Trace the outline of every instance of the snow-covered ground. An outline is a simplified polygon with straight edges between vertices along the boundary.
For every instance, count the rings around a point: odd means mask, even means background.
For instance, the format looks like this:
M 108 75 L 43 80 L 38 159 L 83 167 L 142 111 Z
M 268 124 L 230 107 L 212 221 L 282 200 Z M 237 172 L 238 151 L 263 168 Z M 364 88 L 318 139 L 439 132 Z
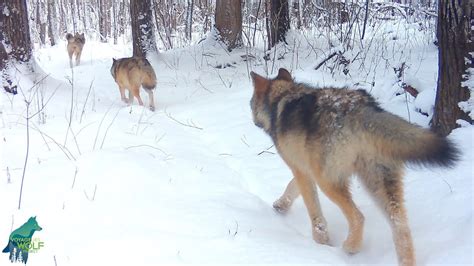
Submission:
M 396 264 L 397 260 L 389 226 L 370 198 L 354 179 L 353 188 L 354 200 L 366 217 L 364 244 L 360 253 L 352 256 L 344 253 L 341 247 L 347 233 L 347 223 L 340 210 L 320 192 L 321 202 L 328 223 L 332 246 L 317 245 L 312 239 L 309 220 L 301 198 L 285 216 L 272 210 L 272 203 L 283 191 L 292 174 L 275 152 L 269 137 L 252 123 L 249 101 L 252 91 L 249 70 L 274 75 L 280 66 L 290 69 L 297 80 L 317 85 L 356 85 L 370 91 L 386 109 L 423 126 L 428 126 L 429 119 L 415 110 L 431 113 L 437 76 L 437 51 L 435 46 L 419 41 L 405 49 L 405 57 L 398 56 L 397 48 L 386 49 L 394 65 L 368 59 L 367 63 L 377 64 L 378 71 L 352 67 L 348 76 L 328 73 L 327 69 L 313 70 L 315 64 L 325 57 L 304 44 L 306 39 L 293 32 L 292 39 L 297 51 L 288 50 L 283 59 L 264 63 L 261 50 L 238 49 L 229 54 L 210 40 L 188 48 L 162 53 L 151 61 L 158 79 L 155 97 L 157 108 L 155 113 L 137 105 L 128 106 L 120 101 L 118 88 L 110 74 L 112 59 L 131 55 L 131 45 L 113 45 L 87 40 L 80 65 L 70 70 L 65 44 L 35 50 L 35 59 L 42 72 L 35 77 L 24 77 L 19 80 L 23 92 L 15 96 L 1 92 L 0 193 L 0 244 L 7 244 L 9 233 L 35 215 L 43 230 L 35 234 L 46 246 L 30 256 L 27 265 L 159 265 L 184 263 L 201 264 L 332 264 Z M 473 264 L 473 126 L 455 129 L 450 137 L 463 151 L 461 162 L 453 169 L 431 169 L 408 167 L 405 178 L 406 204 L 419 264 Z M 392 68 L 397 66 L 397 60 L 409 60 L 404 79 L 422 91 L 416 100 L 404 94 L 395 96 L 400 90 Z M 26 99 L 31 99 L 29 114 L 35 114 L 44 104 L 44 109 L 30 120 L 30 142 L 21 209 L 17 208 L 26 150 Z M 0 265 L 8 265 L 8 256 L 0 253 Z M 246 52 L 255 55 L 255 59 L 244 61 Z M 39 80 L 46 75 L 46 79 L 34 86 L 31 79 Z M 148 103 L 147 94 L 142 92 L 143 102 Z

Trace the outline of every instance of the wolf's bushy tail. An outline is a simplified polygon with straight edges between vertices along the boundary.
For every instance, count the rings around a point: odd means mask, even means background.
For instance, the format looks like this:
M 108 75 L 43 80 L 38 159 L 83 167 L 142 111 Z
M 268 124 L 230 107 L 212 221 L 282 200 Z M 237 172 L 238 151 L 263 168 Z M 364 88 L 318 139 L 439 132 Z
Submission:
M 411 163 L 427 166 L 434 165 L 434 166 L 453 167 L 459 159 L 459 150 L 451 141 L 444 137 L 439 136 L 428 130 L 412 124 L 393 114 L 383 111 L 377 111 L 371 110 L 365 113 L 363 125 L 364 129 L 370 132 L 369 137 L 371 142 L 374 142 L 378 150 L 385 156 Z
M 151 90 L 155 88 L 156 86 L 156 75 L 153 68 L 150 63 L 146 58 L 143 58 L 140 66 L 144 76 L 142 84 L 143 88 L 147 90 Z

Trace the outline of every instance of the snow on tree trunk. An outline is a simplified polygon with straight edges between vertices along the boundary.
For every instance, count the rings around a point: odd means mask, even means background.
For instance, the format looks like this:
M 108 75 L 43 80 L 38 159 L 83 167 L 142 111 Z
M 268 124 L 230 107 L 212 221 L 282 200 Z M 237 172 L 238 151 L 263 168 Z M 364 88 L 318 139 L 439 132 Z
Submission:
M 241 1 L 235 0 L 217 0 L 216 3 L 215 24 L 215 28 L 217 29 L 222 40 L 227 46 L 228 49 L 231 50 L 241 44 L 242 30 L 242 22 Z
M 133 48 L 133 55 L 136 56 L 146 57 L 148 53 L 156 53 L 157 49 L 153 27 L 151 4 L 151 0 L 130 0 L 130 13 L 132 30 Z
M 473 37 L 470 23 L 474 19 L 473 14 L 473 1 L 440 0 L 438 10 L 438 15 L 437 34 L 439 46 L 439 62 L 437 92 L 435 104 L 435 109 L 431 125 L 431 128 L 436 132 L 444 136 L 448 135 L 452 130 L 457 127 L 456 120 L 462 119 L 472 123 L 471 119 L 466 112 L 460 109 L 459 102 L 468 100 L 469 96 L 469 91 L 464 82 L 468 77 L 466 71 L 473 66 L 473 53 L 474 51 L 473 42 L 469 39 Z
M 1 20 L 0 21 L 0 31 L 2 31 L 4 39 L 3 42 L 10 48 L 8 53 L 10 57 L 20 62 L 29 62 L 32 55 L 32 47 L 31 43 L 27 7 L 26 0 L 17 0 L 13 1 L 1 1 L 4 3 L 0 3 Z

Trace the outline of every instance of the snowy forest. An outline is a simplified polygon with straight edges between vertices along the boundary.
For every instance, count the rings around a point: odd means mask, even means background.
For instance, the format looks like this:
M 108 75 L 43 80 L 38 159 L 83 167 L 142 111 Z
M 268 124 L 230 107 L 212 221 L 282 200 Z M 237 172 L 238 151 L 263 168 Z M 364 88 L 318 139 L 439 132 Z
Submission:
M 389 265 L 473 265 L 474 97 L 474 1 L 464 0 L 0 0 L 0 244 L 6 245 L 0 254 L 0 265 L 23 263 L 30 265 L 159 265 L 178 264 Z

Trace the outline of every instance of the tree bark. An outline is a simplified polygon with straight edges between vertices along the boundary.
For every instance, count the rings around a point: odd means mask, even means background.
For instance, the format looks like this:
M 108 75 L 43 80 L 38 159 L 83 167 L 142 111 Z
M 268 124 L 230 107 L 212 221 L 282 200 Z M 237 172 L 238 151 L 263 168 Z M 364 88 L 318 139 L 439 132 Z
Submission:
M 286 34 L 290 28 L 289 9 L 289 5 L 288 0 L 271 0 L 270 11 L 270 31 L 269 38 L 271 47 L 275 46 L 279 42 L 286 42 Z
M 151 0 L 130 0 L 130 13 L 132 30 L 133 48 L 133 55 L 135 56 L 146 57 L 148 53 L 155 53 L 158 51 L 157 49 L 153 27 L 151 4 Z
M 185 25 L 185 31 L 186 39 L 190 41 L 192 40 L 192 32 L 193 14 L 194 4 L 194 0 L 187 0 L 186 20 Z
M 468 100 L 470 94 L 468 88 L 461 83 L 467 78 L 466 71 L 469 67 L 474 67 L 472 55 L 468 54 L 474 52 L 474 45 L 471 39 L 473 37 L 470 24 L 473 19 L 473 1 L 446 0 L 439 0 L 438 15 L 437 34 L 439 46 L 439 57 L 438 80 L 434 114 L 431 123 L 431 128 L 439 134 L 445 136 L 449 134 L 453 129 L 457 127 L 456 120 L 461 119 L 473 123 L 469 115 L 459 108 L 459 102 Z
M 240 45 L 241 45 L 242 31 L 242 21 L 241 0 L 216 0 L 215 26 L 220 36 L 222 41 L 226 44 L 229 51 Z
M 15 1 L 1 1 L 4 3 L 0 3 L 0 14 L 2 14 L 0 22 L 0 30 L 3 34 L 5 44 L 11 48 L 11 52 L 9 54 L 10 57 L 20 62 L 29 62 L 32 55 L 32 47 L 31 43 L 27 7 L 26 0 L 17 0 Z
M 41 46 L 46 44 L 46 21 L 44 18 L 45 9 L 45 5 L 44 1 L 40 0 L 38 0 L 36 3 L 36 22 L 39 30 L 39 34 Z
M 56 24 L 54 20 L 53 22 L 53 17 L 56 17 L 55 6 L 54 0 L 48 0 L 47 6 L 47 10 L 48 30 L 48 34 L 50 42 L 50 45 L 53 46 L 56 44 L 55 37 L 55 28 Z
M 99 0 L 99 25 L 100 41 L 102 42 L 106 42 L 107 40 L 107 30 L 106 26 L 107 22 L 107 15 L 105 0 Z

